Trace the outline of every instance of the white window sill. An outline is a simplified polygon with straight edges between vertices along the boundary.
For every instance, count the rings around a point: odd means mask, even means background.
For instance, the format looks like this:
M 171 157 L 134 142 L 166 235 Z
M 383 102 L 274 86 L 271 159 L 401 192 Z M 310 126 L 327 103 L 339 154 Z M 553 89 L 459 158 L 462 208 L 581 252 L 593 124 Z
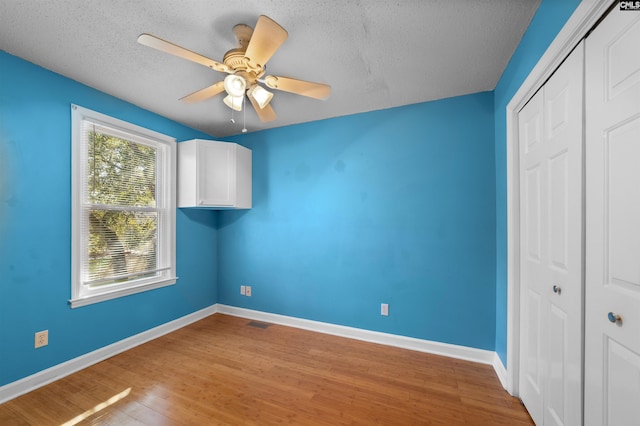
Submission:
M 147 291 L 172 285 L 176 283 L 177 277 L 173 277 L 165 280 L 143 285 L 116 290 L 77 298 L 69 300 L 70 308 L 76 308 L 113 299 L 122 297 Z

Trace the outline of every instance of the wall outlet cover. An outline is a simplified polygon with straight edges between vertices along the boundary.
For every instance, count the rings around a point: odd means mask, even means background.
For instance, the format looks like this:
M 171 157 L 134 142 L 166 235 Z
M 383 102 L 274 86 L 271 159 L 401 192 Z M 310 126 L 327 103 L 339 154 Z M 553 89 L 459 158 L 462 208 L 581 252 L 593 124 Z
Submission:
M 34 348 L 38 348 L 49 345 L 48 344 L 48 330 L 44 330 L 35 333 L 35 337 Z
M 382 305 L 381 303 L 381 315 L 384 316 L 388 316 L 389 314 L 388 308 L 388 304 L 383 303 Z

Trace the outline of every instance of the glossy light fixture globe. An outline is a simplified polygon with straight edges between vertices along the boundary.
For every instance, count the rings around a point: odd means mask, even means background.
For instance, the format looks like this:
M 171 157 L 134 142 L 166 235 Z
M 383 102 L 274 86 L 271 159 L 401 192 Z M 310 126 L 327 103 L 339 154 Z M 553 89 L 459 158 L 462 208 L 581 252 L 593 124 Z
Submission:
M 225 77 L 224 82 L 224 88 L 227 93 L 231 96 L 236 97 L 240 97 L 244 96 L 246 88 L 246 80 L 241 76 L 232 74 Z
M 273 94 L 257 84 L 250 87 L 247 94 L 255 100 L 261 109 L 265 108 L 269 103 L 273 97 Z
M 230 108 L 237 111 L 241 111 L 242 109 L 244 96 L 237 96 L 227 95 L 223 100 L 224 103 Z

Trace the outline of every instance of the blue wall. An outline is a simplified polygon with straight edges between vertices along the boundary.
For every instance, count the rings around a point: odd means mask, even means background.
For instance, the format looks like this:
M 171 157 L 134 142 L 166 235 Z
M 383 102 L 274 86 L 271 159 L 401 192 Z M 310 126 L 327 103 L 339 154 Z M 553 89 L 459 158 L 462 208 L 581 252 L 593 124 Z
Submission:
M 496 175 L 496 338 L 495 349 L 502 361 L 506 366 L 507 332 L 507 223 L 506 128 L 506 107 L 514 95 L 580 2 L 579 0 L 543 0 L 519 45 L 503 74 L 495 90 L 495 153 Z
M 218 302 L 304 318 L 497 351 L 504 363 L 506 359 L 506 127 L 505 106 L 578 4 L 579 0 L 544 0 L 495 91 L 265 131 L 230 138 L 254 149 L 254 209 L 222 212 L 182 209 L 177 212 L 177 285 L 73 310 L 66 304 L 70 296 L 70 185 L 70 106 L 71 102 L 175 137 L 180 140 L 207 136 L 0 51 L 0 386 Z M 50 346 L 33 350 L 33 332 L 49 329 Z M 253 285 L 252 298 L 239 296 L 239 285 Z M 380 303 L 390 303 L 390 317 L 379 316 Z
M 492 350 L 495 340 L 495 195 L 493 115 L 493 92 L 484 93 L 264 131 L 232 138 L 253 150 L 254 172 L 254 208 L 248 211 L 220 213 L 218 241 L 219 245 L 218 296 L 221 303 L 325 322 Z M 240 285 L 253 285 L 252 298 L 239 294 Z M 380 303 L 389 303 L 390 317 L 380 316 Z
M 71 310 L 67 302 L 71 295 L 71 168 L 71 141 L 70 104 L 74 103 L 183 140 L 205 135 L 111 97 L 0 51 L 0 386 L 216 303 L 217 291 L 215 212 L 177 210 L 177 273 L 180 278 L 177 285 Z M 49 346 L 34 350 L 34 332 L 49 329 Z

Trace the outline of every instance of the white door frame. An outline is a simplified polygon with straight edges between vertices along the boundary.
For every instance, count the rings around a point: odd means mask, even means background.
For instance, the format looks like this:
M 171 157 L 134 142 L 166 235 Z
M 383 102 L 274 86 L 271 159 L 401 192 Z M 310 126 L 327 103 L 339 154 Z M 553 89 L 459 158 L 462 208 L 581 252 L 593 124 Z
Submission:
M 507 242 L 508 246 L 507 269 L 507 347 L 506 390 L 514 396 L 519 396 L 519 365 L 520 331 L 519 304 L 520 300 L 520 225 L 519 220 L 520 216 L 518 126 L 518 113 L 533 95 L 538 91 L 574 48 L 606 12 L 616 0 L 583 0 L 558 34 L 506 107 L 507 198 Z

